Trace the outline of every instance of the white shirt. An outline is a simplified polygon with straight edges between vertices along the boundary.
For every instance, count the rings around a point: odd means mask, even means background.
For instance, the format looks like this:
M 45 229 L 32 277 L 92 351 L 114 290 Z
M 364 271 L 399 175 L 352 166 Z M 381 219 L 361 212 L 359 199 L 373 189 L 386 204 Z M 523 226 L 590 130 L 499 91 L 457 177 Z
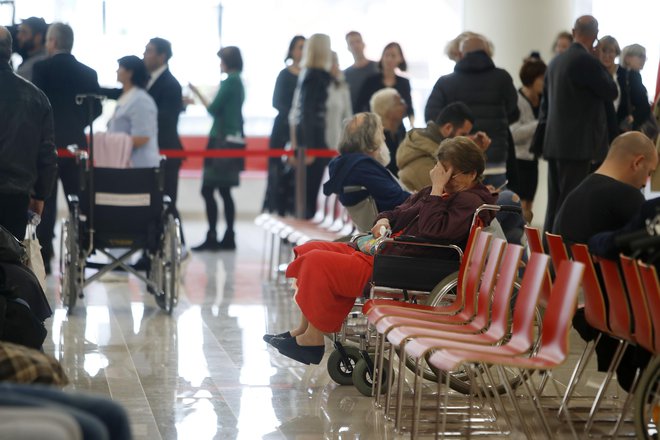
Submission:
M 146 89 L 147 90 L 149 90 L 162 73 L 168 68 L 168 64 L 164 64 L 164 65 L 160 67 L 154 71 L 150 73 L 150 78 L 147 84 Z

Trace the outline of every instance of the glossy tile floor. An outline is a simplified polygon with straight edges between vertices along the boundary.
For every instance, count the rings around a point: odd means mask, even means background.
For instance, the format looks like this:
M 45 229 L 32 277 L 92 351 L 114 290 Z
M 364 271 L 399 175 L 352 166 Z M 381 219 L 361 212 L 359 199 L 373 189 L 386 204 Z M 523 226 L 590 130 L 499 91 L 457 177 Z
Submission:
M 171 317 L 161 312 L 141 281 L 124 273 L 113 273 L 104 280 L 90 285 L 72 315 L 67 316 L 60 302 L 57 270 L 48 280 L 48 294 L 56 314 L 46 323 L 50 330 L 45 349 L 61 361 L 72 382 L 68 388 L 92 392 L 111 397 L 128 409 L 135 439 L 375 439 L 398 438 L 369 398 L 362 396 L 353 386 L 338 386 L 329 378 L 324 361 L 320 366 L 305 366 L 282 356 L 268 348 L 262 340 L 263 333 L 283 331 L 293 327 L 298 318 L 288 285 L 267 282 L 262 258 L 264 234 L 249 218 L 237 224 L 238 251 L 218 253 L 194 253 L 185 261 L 180 301 Z M 201 241 L 206 231 L 203 221 L 185 221 L 185 234 L 189 243 L 195 244 Z M 584 344 L 573 334 L 571 361 L 556 374 L 564 383 Z M 592 375 L 580 392 L 593 395 L 600 375 Z M 521 396 L 522 407 L 531 414 L 531 401 Z M 612 424 L 596 423 L 596 433 L 608 429 Z M 524 435 L 515 427 L 509 438 L 519 438 Z M 570 438 L 568 430 L 563 428 L 556 438 Z M 627 424 L 622 431 L 631 432 L 631 424 Z M 626 394 L 618 391 L 619 402 Z

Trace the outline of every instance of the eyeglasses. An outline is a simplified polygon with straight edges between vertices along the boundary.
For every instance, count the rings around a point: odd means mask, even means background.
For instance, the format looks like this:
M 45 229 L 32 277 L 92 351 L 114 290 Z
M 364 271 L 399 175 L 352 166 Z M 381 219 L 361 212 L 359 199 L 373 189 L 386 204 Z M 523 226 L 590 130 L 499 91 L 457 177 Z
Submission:
M 460 173 L 453 174 L 450 178 L 450 180 L 454 179 L 456 177 L 467 173 L 463 172 L 458 172 Z

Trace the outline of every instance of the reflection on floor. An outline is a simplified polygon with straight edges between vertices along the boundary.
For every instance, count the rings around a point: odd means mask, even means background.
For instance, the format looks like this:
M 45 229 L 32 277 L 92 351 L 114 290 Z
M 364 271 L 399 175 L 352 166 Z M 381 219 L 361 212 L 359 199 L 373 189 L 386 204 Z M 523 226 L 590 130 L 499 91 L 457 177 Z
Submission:
M 69 317 L 61 307 L 57 273 L 49 278 L 48 297 L 56 308 L 54 317 L 47 322 L 50 332 L 44 349 L 60 360 L 72 382 L 71 389 L 100 393 L 120 402 L 128 410 L 135 438 L 140 439 L 372 439 L 395 438 L 391 428 L 374 407 L 371 399 L 363 396 L 353 387 L 336 385 L 329 377 L 324 362 L 319 366 L 305 366 L 271 351 L 261 339 L 266 331 L 280 332 L 291 328 L 298 318 L 287 286 L 266 282 L 262 260 L 264 234 L 250 220 L 238 222 L 237 232 L 238 251 L 222 253 L 193 253 L 185 262 L 180 301 L 171 317 L 160 311 L 141 281 L 122 273 L 115 273 L 85 289 L 85 297 Z M 189 243 L 201 242 L 206 231 L 202 222 L 185 222 L 186 237 Z M 564 379 L 584 345 L 573 335 L 572 359 L 558 376 Z M 595 379 L 588 383 L 586 392 L 594 394 Z M 632 426 L 626 425 L 623 430 L 630 432 Z M 608 429 L 612 424 L 603 424 L 602 429 Z

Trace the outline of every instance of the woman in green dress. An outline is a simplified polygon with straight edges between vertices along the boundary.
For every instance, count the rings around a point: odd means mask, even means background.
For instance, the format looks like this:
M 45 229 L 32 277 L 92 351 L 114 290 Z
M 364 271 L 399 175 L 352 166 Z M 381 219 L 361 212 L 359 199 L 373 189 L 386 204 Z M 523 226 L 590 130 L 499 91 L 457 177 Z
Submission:
M 209 228 L 205 242 L 191 249 L 198 251 L 208 251 L 231 250 L 235 249 L 235 236 L 233 227 L 235 218 L 235 206 L 230 191 L 232 187 L 239 185 L 239 174 L 244 165 L 244 160 L 240 158 L 206 158 L 204 162 L 203 177 L 201 193 L 204 199 Z M 196 94 L 213 118 L 213 123 L 209 136 L 207 149 L 239 148 L 242 144 L 243 129 L 242 107 L 245 95 L 242 81 L 240 76 L 243 66 L 243 62 L 239 48 L 234 46 L 228 46 L 221 49 L 218 53 L 221 63 L 221 72 L 226 73 L 227 77 L 221 82 L 219 90 L 213 101 L 209 103 L 195 86 L 190 85 L 191 90 Z M 217 240 L 216 226 L 218 215 L 218 208 L 214 195 L 216 188 L 223 200 L 226 225 L 226 231 L 221 241 Z

